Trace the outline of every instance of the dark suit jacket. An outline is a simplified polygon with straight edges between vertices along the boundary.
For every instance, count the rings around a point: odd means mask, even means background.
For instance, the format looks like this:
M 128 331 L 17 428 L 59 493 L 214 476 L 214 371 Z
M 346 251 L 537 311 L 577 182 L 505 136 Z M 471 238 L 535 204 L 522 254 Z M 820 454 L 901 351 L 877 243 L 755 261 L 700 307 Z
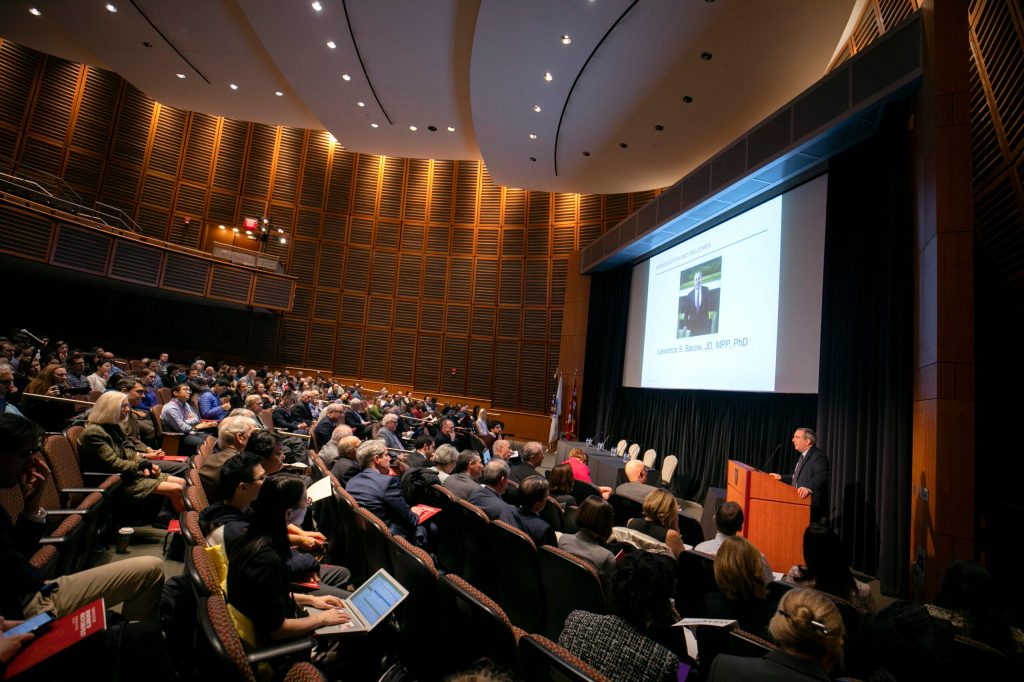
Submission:
M 706 288 L 703 284 L 700 288 L 701 294 L 700 308 L 697 307 L 695 290 L 693 290 L 681 301 L 680 312 L 686 315 L 685 325 L 690 329 L 691 335 L 700 335 L 710 333 L 712 327 L 709 313 L 719 309 L 719 290 Z
M 479 486 L 469 496 L 468 501 L 477 506 L 486 513 L 489 519 L 504 521 L 514 527 L 518 527 L 515 516 L 515 508 L 502 500 L 501 496 L 490 486 Z
M 309 425 L 313 420 L 313 416 L 311 411 L 307 404 L 301 402 L 291 407 L 291 413 L 296 422 L 305 422 Z
M 472 479 L 469 474 L 465 472 L 456 474 L 452 474 L 445 479 L 443 486 L 458 497 L 465 500 L 469 501 L 472 494 L 480 489 L 480 484 Z
M 715 658 L 707 678 L 709 682 L 723 682 L 731 680 L 754 679 L 767 682 L 797 682 L 816 681 L 827 682 L 830 678 L 816 663 L 786 653 L 777 649 L 760 658 L 745 657 L 721 654 Z
M 395 533 L 404 537 L 411 537 L 415 535 L 418 519 L 402 495 L 398 478 L 382 474 L 372 468 L 367 468 L 352 478 L 345 486 L 346 491 L 362 506 L 382 520 Z
M 519 507 L 516 511 L 517 526 L 522 530 L 528 534 L 537 546 L 546 545 L 557 547 L 557 537 L 550 524 L 533 511 Z
M 510 467 L 510 478 L 518 483 L 522 483 L 525 478 L 535 475 L 539 475 L 539 473 L 532 465 L 522 460 L 521 462 Z
M 343 487 L 346 487 L 349 481 L 361 472 L 357 462 L 347 458 L 339 456 L 335 461 L 333 466 L 331 472 L 338 480 Z
M 297 429 L 300 422 L 294 420 L 290 412 L 286 409 L 278 407 L 272 411 L 272 418 L 274 427 L 293 431 Z
M 353 428 L 355 435 L 364 438 L 368 436 L 372 425 L 369 421 L 361 421 L 359 416 L 350 409 L 346 409 L 344 413 L 344 423 Z
M 815 445 L 808 451 L 804 464 L 800 467 L 799 477 L 795 483 L 793 473 L 783 475 L 781 479 L 784 483 L 793 484 L 795 488 L 806 487 L 812 491 L 812 520 L 817 521 L 823 517 L 828 518 L 829 503 L 830 461 L 824 452 Z
M 220 469 L 227 460 L 237 455 L 236 451 L 228 449 L 214 452 L 207 457 L 200 468 L 199 473 L 204 491 L 210 503 L 220 502 L 223 499 L 221 494 L 219 480 L 220 480 Z
M 456 446 L 456 439 L 449 440 L 440 430 L 434 437 L 434 442 L 435 448 L 446 444 Z
M 324 444 L 329 442 L 332 434 L 337 425 L 326 417 L 320 420 L 314 430 L 314 439 L 317 450 Z

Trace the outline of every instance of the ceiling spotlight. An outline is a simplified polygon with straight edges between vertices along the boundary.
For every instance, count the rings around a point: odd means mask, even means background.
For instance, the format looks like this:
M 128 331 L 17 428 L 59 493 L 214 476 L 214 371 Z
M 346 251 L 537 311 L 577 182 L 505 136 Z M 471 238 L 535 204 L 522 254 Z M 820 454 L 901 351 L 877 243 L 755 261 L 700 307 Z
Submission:
M 357 106 L 361 107 L 365 107 L 365 103 L 361 101 L 357 101 Z
M 624 142 L 620 142 L 619 146 L 624 149 L 628 147 L 628 144 Z
M 687 95 L 682 98 L 682 99 L 684 103 L 688 103 L 688 104 L 693 102 L 693 98 L 691 96 Z
M 529 135 L 529 139 L 534 140 L 538 139 L 537 138 L 537 135 L 533 133 L 530 133 Z
M 116 13 L 118 11 L 116 6 L 110 3 L 109 3 L 105 5 L 105 7 L 108 11 L 112 13 Z
M 351 76 L 348 74 L 344 74 L 343 73 L 342 78 L 345 81 L 349 81 L 351 80 Z
M 322 5 L 319 1 L 315 1 L 311 3 L 312 10 L 313 9 L 318 12 L 322 10 Z
M 281 244 L 285 244 L 287 243 L 287 239 L 285 237 L 281 237 L 279 240 Z
M 176 76 L 179 79 L 185 79 L 186 77 L 187 76 L 183 73 L 177 73 Z
M 221 224 L 219 226 L 218 224 L 218 229 L 223 230 L 227 229 L 226 228 L 225 225 Z
M 232 90 L 237 90 L 238 88 L 238 86 L 234 83 L 230 83 L 229 86 Z
M 660 124 L 656 124 L 658 125 L 655 125 L 655 130 L 660 132 L 664 130 L 664 126 Z
M 275 95 L 279 97 L 283 96 L 283 92 L 281 91 L 275 91 Z
M 545 72 L 544 76 L 544 80 L 548 82 L 552 81 L 553 79 L 553 75 L 549 72 Z
M 373 128 L 377 128 L 380 126 L 376 123 L 371 123 L 371 127 Z
M 335 42 L 333 41 L 327 41 L 327 46 L 331 49 L 335 49 L 337 46 Z
M 239 231 L 240 230 L 236 227 L 233 227 L 232 230 L 234 233 L 238 233 Z
M 284 234 L 284 232 L 282 228 L 278 228 L 277 231 L 280 234 Z
M 582 154 L 583 156 L 588 157 L 590 156 L 590 152 L 588 151 L 583 151 Z
M 452 126 L 448 126 L 447 128 L 448 132 L 455 132 L 455 128 Z
M 41 13 L 42 14 L 40 10 L 34 7 L 33 7 L 29 9 L 30 14 L 34 16 L 41 16 Z
M 428 126 L 428 131 L 435 132 L 437 131 L 437 127 L 433 125 L 429 125 L 431 126 Z
M 533 107 L 533 111 L 537 113 L 540 113 L 542 110 L 540 106 L 541 105 L 534 105 Z
M 417 126 L 413 125 L 409 125 L 409 130 L 414 132 L 417 131 Z
M 562 44 L 564 45 L 568 45 L 572 42 L 571 37 L 567 34 L 563 34 L 560 39 Z
M 702 52 L 700 56 L 701 60 L 708 61 L 712 59 L 712 54 L 709 52 Z
M 536 157 L 529 157 L 530 161 L 532 162 L 536 162 Z

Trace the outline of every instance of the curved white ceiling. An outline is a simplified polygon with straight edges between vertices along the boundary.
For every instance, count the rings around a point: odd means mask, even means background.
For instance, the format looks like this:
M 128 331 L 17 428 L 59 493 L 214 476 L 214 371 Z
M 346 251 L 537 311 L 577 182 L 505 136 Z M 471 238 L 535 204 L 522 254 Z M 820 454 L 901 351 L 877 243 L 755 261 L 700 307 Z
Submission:
M 0 36 L 43 52 L 113 70 L 162 104 L 237 119 L 329 130 L 348 150 L 416 158 L 483 159 L 495 183 L 548 191 L 614 193 L 668 186 L 822 76 L 854 10 L 855 0 L 447 0 L 320 0 L 318 12 L 309 0 L 112 0 L 116 13 L 97 0 L 22 0 L 0 3 Z

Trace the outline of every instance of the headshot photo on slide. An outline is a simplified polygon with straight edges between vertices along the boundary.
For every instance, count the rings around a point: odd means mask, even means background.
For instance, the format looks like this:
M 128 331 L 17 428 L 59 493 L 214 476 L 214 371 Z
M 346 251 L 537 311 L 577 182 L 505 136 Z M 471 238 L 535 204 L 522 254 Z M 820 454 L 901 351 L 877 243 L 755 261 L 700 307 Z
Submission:
M 710 260 L 681 271 L 679 286 L 680 294 L 678 307 L 677 338 L 685 338 L 717 333 L 719 327 L 722 271 L 722 256 Z

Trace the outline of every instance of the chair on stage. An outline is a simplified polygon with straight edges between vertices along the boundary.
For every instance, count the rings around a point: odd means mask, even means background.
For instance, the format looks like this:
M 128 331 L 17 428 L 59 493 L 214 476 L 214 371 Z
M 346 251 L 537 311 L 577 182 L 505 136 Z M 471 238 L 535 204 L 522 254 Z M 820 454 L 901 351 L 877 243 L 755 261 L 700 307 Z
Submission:
M 642 459 L 646 467 L 650 468 L 654 468 L 657 461 L 657 452 L 653 449 L 649 449 L 644 452 Z

